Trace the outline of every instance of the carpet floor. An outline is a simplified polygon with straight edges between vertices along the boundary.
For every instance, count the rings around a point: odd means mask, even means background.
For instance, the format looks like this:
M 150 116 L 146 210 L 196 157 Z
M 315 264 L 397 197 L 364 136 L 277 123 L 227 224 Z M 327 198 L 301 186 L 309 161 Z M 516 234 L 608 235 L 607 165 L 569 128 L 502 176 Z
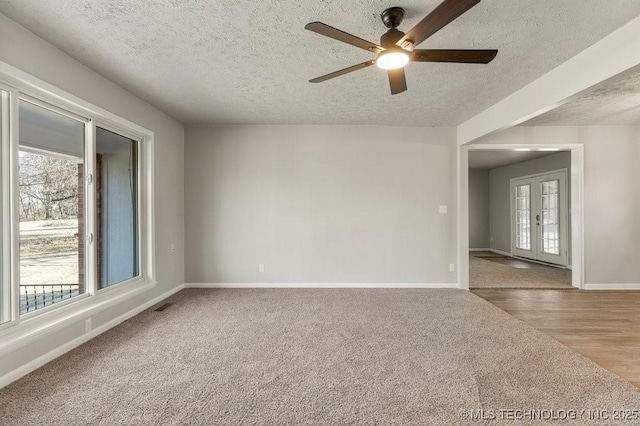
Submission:
M 589 410 L 637 409 L 640 405 L 640 393 L 634 387 L 538 331 L 469 292 L 455 290 L 385 289 L 190 289 L 179 292 L 166 301 L 176 303 L 160 313 L 150 309 L 103 334 L 0 391 L 0 423 L 7 425 L 168 425 L 257 424 L 261 425 L 304 424 L 335 425 L 355 424 L 442 425 L 488 423 L 467 421 L 471 409 L 484 409 L 485 417 L 496 417 L 490 424 L 533 424 L 537 422 L 504 420 L 502 410 L 538 410 L 539 416 L 562 415 L 560 410 L 577 410 L 575 419 L 560 424 L 597 424 L 586 420 Z
M 572 277 L 571 270 L 558 268 L 520 260 L 510 261 L 504 256 L 496 255 L 484 257 L 481 252 L 477 253 L 472 252 L 469 257 L 469 288 L 521 288 L 530 289 L 534 288 L 549 289 L 572 289 Z

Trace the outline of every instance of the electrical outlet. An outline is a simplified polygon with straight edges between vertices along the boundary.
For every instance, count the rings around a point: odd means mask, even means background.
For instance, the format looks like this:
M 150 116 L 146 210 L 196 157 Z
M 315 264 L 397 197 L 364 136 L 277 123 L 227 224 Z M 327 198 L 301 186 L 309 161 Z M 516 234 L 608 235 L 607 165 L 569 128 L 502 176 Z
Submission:
M 494 241 L 494 237 L 492 235 L 490 238 L 491 243 L 492 242 Z
M 92 329 L 92 320 L 91 318 L 87 318 L 86 320 L 85 318 L 85 333 L 87 333 L 91 331 Z
M 439 206 L 439 213 L 442 214 L 447 214 L 448 210 L 448 206 L 444 205 L 440 205 L 442 206 Z
M 449 264 L 449 272 L 455 272 L 455 264 Z
M 265 265 L 263 264 L 259 264 L 259 265 L 258 269 L 260 273 L 264 273 L 265 271 Z

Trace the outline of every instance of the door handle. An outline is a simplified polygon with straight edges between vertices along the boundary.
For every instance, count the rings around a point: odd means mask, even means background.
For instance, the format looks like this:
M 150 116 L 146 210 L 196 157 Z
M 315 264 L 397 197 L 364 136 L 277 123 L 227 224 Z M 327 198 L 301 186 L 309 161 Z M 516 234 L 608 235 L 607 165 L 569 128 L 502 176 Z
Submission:
M 536 215 L 536 221 L 539 221 L 540 219 L 540 215 L 538 215 L 540 214 Z

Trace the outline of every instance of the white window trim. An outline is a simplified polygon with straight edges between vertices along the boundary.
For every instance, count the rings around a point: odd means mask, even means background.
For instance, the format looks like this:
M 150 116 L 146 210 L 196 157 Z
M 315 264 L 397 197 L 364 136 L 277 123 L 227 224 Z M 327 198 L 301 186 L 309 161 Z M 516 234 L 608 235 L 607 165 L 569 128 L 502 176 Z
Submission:
M 20 316 L 19 311 L 19 294 L 12 288 L 12 321 L 0 325 L 0 356 L 14 350 L 58 329 L 63 328 L 149 290 L 156 286 L 154 203 L 154 169 L 153 165 L 154 133 L 147 129 L 58 88 L 0 60 L 0 88 L 10 93 L 10 121 L 9 136 L 2 132 L 2 211 L 7 212 L 11 207 L 15 218 L 17 205 L 10 201 L 16 199 L 16 189 L 9 183 L 17 178 L 18 116 L 18 97 L 28 98 L 30 102 L 43 102 L 55 108 L 88 120 L 86 138 L 94 138 L 96 123 L 140 141 L 139 219 L 140 223 L 139 276 L 114 286 L 108 291 L 96 292 L 95 265 L 86 265 L 86 282 L 87 294 L 62 303 Z M 12 285 L 17 281 L 13 275 L 19 271 L 18 242 L 19 229 L 16 221 L 2 215 L 3 248 L 1 253 L 3 264 L 12 266 L 2 269 L 2 285 Z M 86 203 L 96 202 L 93 187 L 94 179 L 85 181 L 85 197 L 94 197 L 93 201 L 86 198 Z M 86 220 L 92 223 L 86 232 L 95 231 L 95 219 L 89 211 Z M 92 151 L 85 152 L 88 159 L 96 152 L 93 145 Z M 90 250 L 95 250 L 95 244 L 89 244 Z M 87 143 L 88 148 L 94 144 Z M 90 259 L 96 256 L 85 256 Z
M 117 305 L 155 287 L 155 283 L 145 283 L 140 281 L 125 287 L 120 287 L 108 293 L 103 293 L 94 296 L 86 295 L 82 297 L 71 299 L 75 303 L 64 303 L 57 308 L 42 314 L 25 317 L 24 315 L 7 328 L 0 331 L 0 357 L 27 345 L 35 342 L 39 339 L 54 332 L 91 317 L 104 310 Z
M 12 87 L 4 85 L 0 83 L 0 90 L 7 93 L 1 97 L 0 113 L 3 115 L 0 118 L 0 130 L 1 154 L 0 174 L 2 180 L 0 190 L 0 214 L 1 220 L 2 245 L 0 248 L 2 266 L 0 288 L 4 295 L 11 295 L 12 278 L 11 275 L 11 253 L 12 245 L 10 237 L 12 232 L 11 216 L 6 212 L 9 212 L 11 204 L 11 142 L 12 138 L 11 131 L 14 127 L 11 122 L 12 116 L 11 112 L 12 106 L 12 99 L 16 99 L 17 91 Z M 9 321 L 12 317 L 13 307 L 13 297 L 2 298 L 2 317 L 0 317 L 0 330 L 11 324 Z M 1 126 L 8 123 L 8 126 Z

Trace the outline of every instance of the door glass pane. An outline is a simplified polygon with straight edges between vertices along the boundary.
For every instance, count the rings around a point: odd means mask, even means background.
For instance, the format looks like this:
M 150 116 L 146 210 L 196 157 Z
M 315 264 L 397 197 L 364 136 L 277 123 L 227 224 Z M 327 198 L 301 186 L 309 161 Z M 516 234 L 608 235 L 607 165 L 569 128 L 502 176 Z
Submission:
M 30 312 L 84 293 L 85 282 L 83 200 L 83 181 L 85 124 L 52 111 L 25 101 L 19 101 L 19 112 L 18 208 L 19 214 L 19 246 L 20 314 Z
M 531 250 L 531 227 L 530 218 L 531 210 L 530 189 L 530 185 L 520 185 L 515 187 L 516 207 L 516 249 Z
M 96 189 L 97 211 L 97 273 L 99 288 L 105 288 L 139 275 L 138 256 L 138 142 L 99 127 L 96 132 Z
M 559 180 L 552 180 L 541 183 L 542 219 L 542 250 L 544 253 L 560 255 L 560 239 L 559 220 L 560 216 L 559 207 Z

